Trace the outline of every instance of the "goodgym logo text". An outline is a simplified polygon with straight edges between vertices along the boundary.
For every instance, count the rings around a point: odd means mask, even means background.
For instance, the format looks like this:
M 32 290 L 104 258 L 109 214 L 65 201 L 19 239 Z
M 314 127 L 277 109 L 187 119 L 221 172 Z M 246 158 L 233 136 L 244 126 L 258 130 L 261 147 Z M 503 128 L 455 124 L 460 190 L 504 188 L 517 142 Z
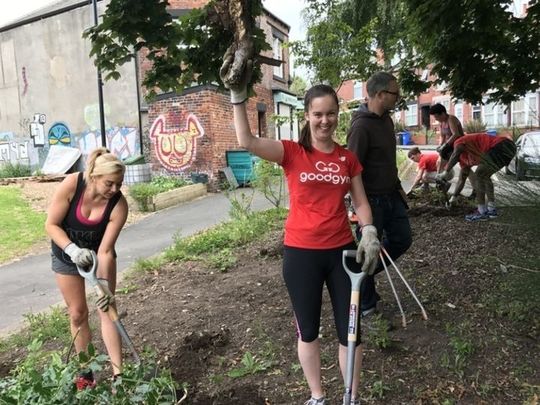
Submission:
M 334 162 L 326 163 L 318 160 L 315 164 L 315 169 L 317 169 L 317 172 L 300 172 L 300 181 L 303 182 L 315 181 L 320 182 L 325 182 L 335 184 L 343 184 L 350 183 L 350 177 L 347 175 L 342 175 L 338 174 L 340 171 L 340 166 Z

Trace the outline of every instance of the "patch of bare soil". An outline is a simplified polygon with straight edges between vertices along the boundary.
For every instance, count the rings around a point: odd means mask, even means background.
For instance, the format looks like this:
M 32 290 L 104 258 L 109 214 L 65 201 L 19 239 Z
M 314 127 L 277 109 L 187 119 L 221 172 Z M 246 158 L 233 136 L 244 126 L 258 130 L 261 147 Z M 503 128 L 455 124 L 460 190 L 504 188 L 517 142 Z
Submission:
M 397 277 L 393 277 L 409 321 L 405 329 L 401 324 L 398 309 L 384 273 L 377 276 L 378 290 L 382 297 L 382 311 L 392 322 L 394 329 L 389 333 L 390 347 L 382 349 L 376 345 L 377 338 L 363 333 L 365 348 L 361 393 L 364 404 L 502 404 L 536 403 L 540 380 L 539 307 L 532 311 L 526 319 L 516 319 L 496 310 L 496 302 L 512 303 L 515 297 L 505 295 L 504 284 L 519 271 L 507 265 L 514 255 L 536 255 L 538 234 L 505 221 L 506 210 L 501 210 L 501 217 L 493 221 L 469 224 L 462 220 L 465 207 L 448 210 L 420 199 L 412 202 L 411 220 L 414 236 L 413 246 L 397 263 L 427 309 L 429 321 L 422 320 L 418 307 Z M 197 262 L 167 265 L 153 273 L 139 274 L 125 281 L 132 291 L 118 297 L 120 308 L 129 311 L 123 322 L 138 348 L 146 346 L 156 349 L 164 365 L 169 367 L 178 383 L 188 383 L 187 404 L 212 405 L 247 404 L 276 405 L 302 404 L 310 395 L 297 359 L 294 319 L 281 275 L 282 233 L 275 232 L 237 251 L 238 261 L 234 267 L 224 274 Z M 331 404 L 341 404 L 343 385 L 337 362 L 337 345 L 329 300 L 325 296 L 321 333 L 322 359 L 324 386 Z M 252 354 L 260 368 L 248 366 L 241 360 Z M 228 372 L 244 368 L 246 376 L 230 377 Z M 3 359 L 5 372 L 10 363 L 5 354 Z

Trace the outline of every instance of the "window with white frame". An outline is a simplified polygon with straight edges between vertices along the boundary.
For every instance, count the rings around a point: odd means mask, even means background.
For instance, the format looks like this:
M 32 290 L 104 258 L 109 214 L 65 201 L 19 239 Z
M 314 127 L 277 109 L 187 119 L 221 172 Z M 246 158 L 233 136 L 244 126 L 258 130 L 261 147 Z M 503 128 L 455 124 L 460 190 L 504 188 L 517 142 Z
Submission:
M 273 38 L 273 46 L 272 44 L 273 52 L 273 58 L 277 60 L 283 61 L 283 41 L 279 38 L 275 36 Z M 284 76 L 284 63 L 282 63 L 278 66 L 274 66 L 273 72 L 274 76 L 281 78 L 285 77 Z
M 411 104 L 407 105 L 407 110 L 405 110 L 405 125 L 408 126 L 416 126 L 418 123 L 418 108 L 417 104 Z
M 472 119 L 477 121 L 481 121 L 482 115 L 482 109 L 481 105 L 473 105 L 472 108 Z
M 511 103 L 511 107 L 512 113 L 511 112 L 512 120 L 512 125 L 520 126 L 524 126 L 526 124 L 526 120 L 525 99 L 523 98 L 518 100 Z
M 538 97 L 536 93 L 529 93 L 524 97 L 511 103 L 511 124 L 518 126 L 536 126 L 539 124 L 538 115 Z
M 497 127 L 506 125 L 505 114 L 505 107 L 506 106 L 492 102 L 484 105 L 483 111 L 484 123 L 489 127 Z
M 538 126 L 539 124 L 538 105 L 538 101 L 537 94 L 530 94 L 528 97 L 528 115 L 527 122 L 528 126 Z
M 363 98 L 363 83 L 360 81 L 354 81 L 353 90 L 353 99 L 358 100 L 362 100 Z
M 459 102 L 455 104 L 454 109 L 454 114 L 462 124 L 463 122 L 463 103 L 461 102 Z

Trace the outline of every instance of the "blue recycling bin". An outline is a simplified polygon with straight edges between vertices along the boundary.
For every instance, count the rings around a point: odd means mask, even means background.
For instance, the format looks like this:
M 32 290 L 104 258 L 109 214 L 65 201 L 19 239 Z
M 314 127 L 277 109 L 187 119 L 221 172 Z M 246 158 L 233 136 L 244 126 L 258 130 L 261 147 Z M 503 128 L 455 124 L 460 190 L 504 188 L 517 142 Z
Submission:
M 402 144 L 405 145 L 409 145 L 411 141 L 411 136 L 410 132 L 406 131 L 405 131 L 403 132 L 402 133 Z

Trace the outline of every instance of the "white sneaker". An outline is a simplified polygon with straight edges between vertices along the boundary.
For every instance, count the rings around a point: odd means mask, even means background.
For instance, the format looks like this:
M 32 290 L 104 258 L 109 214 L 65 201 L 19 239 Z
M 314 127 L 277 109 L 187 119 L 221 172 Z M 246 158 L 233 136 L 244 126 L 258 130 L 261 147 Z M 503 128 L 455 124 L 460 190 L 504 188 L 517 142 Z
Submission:
M 326 405 L 326 401 L 324 397 L 317 399 L 316 399 L 312 397 L 307 401 L 303 404 L 306 405 Z

